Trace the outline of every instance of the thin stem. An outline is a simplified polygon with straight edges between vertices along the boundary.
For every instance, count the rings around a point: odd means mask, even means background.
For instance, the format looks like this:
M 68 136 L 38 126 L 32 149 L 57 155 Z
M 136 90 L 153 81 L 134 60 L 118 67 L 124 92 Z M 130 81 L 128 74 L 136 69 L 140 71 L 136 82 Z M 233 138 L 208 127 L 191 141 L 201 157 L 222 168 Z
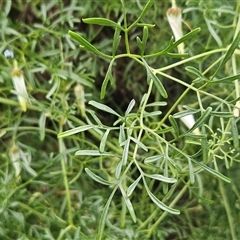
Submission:
M 61 161 L 61 165 L 62 169 L 63 179 L 65 187 L 66 196 L 67 200 L 68 214 L 68 220 L 70 225 L 73 226 L 73 220 L 72 209 L 71 198 L 69 189 L 69 185 L 67 175 L 66 167 L 65 163 L 66 159 L 66 155 L 64 154 L 65 148 L 63 140 L 63 138 L 58 138 L 59 150 L 60 154 L 62 154 Z M 59 128 L 60 132 L 62 132 L 62 127 L 63 127 L 61 122 L 60 121 Z

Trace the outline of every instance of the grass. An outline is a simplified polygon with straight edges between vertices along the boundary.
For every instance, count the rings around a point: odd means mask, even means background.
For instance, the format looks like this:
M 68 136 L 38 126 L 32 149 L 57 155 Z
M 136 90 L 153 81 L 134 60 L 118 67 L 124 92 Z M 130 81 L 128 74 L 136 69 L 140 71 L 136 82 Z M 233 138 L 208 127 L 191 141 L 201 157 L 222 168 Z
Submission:
M 0 19 L 2 27 L 0 42 L 0 164 L 0 236 L 5 239 L 164 239 L 238 239 L 240 235 L 238 227 L 240 202 L 239 176 L 239 121 L 237 105 L 239 100 L 239 56 L 240 4 L 236 1 L 229 2 L 225 1 L 178 1 L 177 5 L 182 8 L 184 38 L 176 43 L 170 41 L 173 34 L 167 20 L 166 13 L 172 2 L 162 1 L 103 1 L 52 1 L 48 2 L 36 1 L 0 1 L 1 12 Z M 196 122 L 189 129 L 179 120 L 184 116 L 193 114 Z M 20 81 L 24 79 L 26 92 L 19 93 L 12 81 L 14 77 Z M 178 45 L 184 40 L 186 56 L 178 54 Z

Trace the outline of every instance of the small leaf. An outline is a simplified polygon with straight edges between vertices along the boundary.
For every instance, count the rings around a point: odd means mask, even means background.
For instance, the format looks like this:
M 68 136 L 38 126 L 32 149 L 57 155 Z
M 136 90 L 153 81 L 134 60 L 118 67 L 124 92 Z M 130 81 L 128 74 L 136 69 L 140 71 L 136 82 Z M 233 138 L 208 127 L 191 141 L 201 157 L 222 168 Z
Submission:
M 76 127 L 76 128 L 63 132 L 58 134 L 58 138 L 64 137 L 79 133 L 80 132 L 82 132 L 88 130 L 92 128 L 94 128 L 94 126 L 90 125 L 86 125 L 84 126 Z
M 183 136 L 189 133 L 190 132 L 191 132 L 202 125 L 206 119 L 210 114 L 212 110 L 211 106 L 210 108 L 209 106 L 203 113 L 201 117 L 196 121 L 192 128 L 191 128 L 186 132 L 183 134 Z
M 110 63 L 106 74 L 103 82 L 101 87 L 100 98 L 103 99 L 105 95 L 107 86 L 109 81 L 111 82 L 111 86 L 114 82 L 114 79 L 112 73 L 112 66 L 114 62 L 114 58 Z
M 199 78 L 200 80 L 207 81 L 207 78 L 203 75 L 202 74 L 199 70 L 191 66 L 187 66 L 185 69 L 189 72 L 193 74 Z
M 174 178 L 169 178 L 159 174 L 144 174 L 144 176 L 154 179 L 164 182 L 169 183 L 175 183 L 177 180 Z
M 194 171 L 191 160 L 192 159 L 188 158 L 188 164 L 189 170 L 190 180 L 191 184 L 194 184 L 195 180 Z
M 148 149 L 143 143 L 132 137 L 129 138 L 134 142 L 145 151 L 148 152 Z
M 168 115 L 170 116 L 167 118 L 169 118 L 169 122 L 170 122 L 174 129 L 174 131 L 177 137 L 179 136 L 179 129 L 177 124 L 173 116 L 172 115 Z
M 143 45 L 141 39 L 137 36 L 136 38 L 138 47 L 139 47 L 141 55 L 141 57 L 144 53 Z
M 123 153 L 122 157 L 123 165 L 126 165 L 128 159 L 128 155 L 130 142 L 130 138 L 128 138 L 125 142 Z
M 101 152 L 97 150 L 78 150 L 75 154 L 75 155 L 82 156 L 116 156 L 115 154 L 108 152 Z
M 173 184 L 170 189 L 167 193 L 165 197 L 166 200 L 168 200 L 172 195 L 177 185 L 177 182 Z
M 128 106 L 127 111 L 126 109 L 125 116 L 126 116 L 130 113 L 133 108 L 135 104 L 135 100 L 133 99 L 132 99 Z
M 99 150 L 102 154 L 103 153 L 105 149 L 106 141 L 108 136 L 111 129 L 107 129 L 102 138 L 100 143 Z
M 108 181 L 95 174 L 90 170 L 87 168 L 85 168 L 86 173 L 95 181 L 99 183 L 104 185 L 108 185 L 108 186 L 112 184 Z
M 124 127 L 125 127 L 125 123 L 124 122 L 121 126 L 120 124 L 119 131 L 119 144 L 124 143 L 122 142 L 126 141 L 126 137 Z
M 160 101 L 162 102 L 154 102 L 146 105 L 146 107 L 153 107 L 162 106 L 166 106 L 167 104 L 167 102 L 166 102 Z
M 159 200 L 149 189 L 146 183 L 145 182 L 145 187 L 149 196 L 151 199 L 159 208 L 172 214 L 180 214 L 180 211 L 175 209 L 173 209 L 170 207 L 169 207 Z
M 72 31 L 68 31 L 68 34 L 75 40 L 79 43 L 80 43 L 80 46 L 82 46 L 87 50 L 101 56 L 112 59 L 112 56 L 108 55 L 105 54 L 100 51 L 84 38 L 80 35 L 79 35 L 76 33 Z
M 192 160 L 193 162 L 205 170 L 219 178 L 225 181 L 226 182 L 231 183 L 231 179 L 225 176 L 219 172 L 215 171 L 214 169 L 210 168 L 207 166 L 201 163 L 196 161 L 193 159 Z
M 168 96 L 166 91 L 161 82 L 155 74 L 153 74 L 152 70 L 150 68 L 147 63 L 143 58 L 142 60 L 146 68 L 147 72 L 148 79 L 151 79 L 160 93 L 164 98 L 167 98 Z
M 220 69 L 224 67 L 227 62 L 232 56 L 234 53 L 235 49 L 239 46 L 240 38 L 240 30 L 234 39 L 231 45 L 225 55 L 220 64 L 218 68 L 212 77 L 212 80 L 220 70 Z
M 234 81 L 240 78 L 240 74 L 238 74 L 233 76 L 232 76 L 219 79 L 215 79 L 211 80 L 210 84 L 211 83 L 219 83 L 217 84 L 221 83 L 232 84 L 232 81 Z
M 154 155 L 156 156 L 152 156 L 145 159 L 144 162 L 146 164 L 152 163 L 163 159 L 164 155 Z
M 238 137 L 239 137 L 238 131 L 238 127 L 237 127 L 235 118 L 233 118 L 231 119 L 231 123 L 232 129 L 231 127 L 232 132 L 233 142 L 234 148 L 239 149 L 239 141 Z
M 112 55 L 115 56 L 117 49 L 121 40 L 121 36 L 120 34 L 121 30 L 119 28 L 115 28 L 115 31 L 113 39 L 112 50 Z
M 95 107 L 96 107 L 96 108 L 109 113 L 115 115 L 119 117 L 121 117 L 120 115 L 111 108 L 106 105 L 99 103 L 95 101 L 92 100 L 88 103 L 91 105 Z
M 119 161 L 119 162 L 116 168 L 115 175 L 116 179 L 119 179 L 121 174 L 123 163 L 123 161 Z
M 103 26 L 107 26 L 117 28 L 121 30 L 124 30 L 119 24 L 113 21 L 106 18 L 86 18 L 81 20 L 83 21 L 83 22 L 87 24 L 93 24 Z
M 45 137 L 45 133 L 46 125 L 45 127 L 46 121 L 46 112 L 43 111 L 39 119 L 38 125 L 39 124 L 40 140 L 43 141 Z
M 142 177 L 141 174 L 129 187 L 127 191 L 127 195 L 128 197 L 131 196 L 131 195 L 135 189 Z
M 136 216 L 134 210 L 134 209 L 130 200 L 127 196 L 125 191 L 121 185 L 119 185 L 123 198 L 128 209 L 134 223 L 136 222 Z
M 229 118 L 233 116 L 233 113 L 231 112 L 224 112 L 212 111 L 211 113 L 211 117 L 212 116 L 223 118 Z

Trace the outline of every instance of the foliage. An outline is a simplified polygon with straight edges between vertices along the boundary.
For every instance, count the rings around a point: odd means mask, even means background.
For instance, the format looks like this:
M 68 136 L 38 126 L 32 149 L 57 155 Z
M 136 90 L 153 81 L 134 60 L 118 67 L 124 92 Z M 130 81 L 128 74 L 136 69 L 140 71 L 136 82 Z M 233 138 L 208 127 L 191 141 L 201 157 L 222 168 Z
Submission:
M 164 1 L 87 1 L 83 3 L 76 1 L 41 2 L 36 0 L 31 2 L 17 1 L 7 1 L 0 3 L 3 10 L 0 17 L 2 26 L 0 56 L 1 155 L 0 186 L 1 195 L 0 202 L 0 236 L 8 239 L 201 239 L 239 239 L 240 233 L 236 226 L 240 217 L 238 212 L 240 197 L 238 182 L 239 158 L 239 107 L 240 95 L 239 88 L 240 20 L 239 16 L 240 4 L 236 2 L 230 6 L 226 1 L 178 1 L 184 19 L 183 36 L 175 41 L 165 14 L 172 3 Z M 15 87 L 14 79 L 21 79 L 22 86 Z M 184 53 L 179 52 L 179 46 L 185 46 Z M 187 120 L 187 128 L 181 123 Z

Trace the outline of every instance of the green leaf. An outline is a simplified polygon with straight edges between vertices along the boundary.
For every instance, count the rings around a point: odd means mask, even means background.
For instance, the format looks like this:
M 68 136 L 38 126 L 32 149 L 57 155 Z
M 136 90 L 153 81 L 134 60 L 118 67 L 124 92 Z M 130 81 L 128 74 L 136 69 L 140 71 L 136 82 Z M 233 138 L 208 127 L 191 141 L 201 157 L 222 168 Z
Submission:
M 68 34 L 82 46 L 87 50 L 103 57 L 109 58 L 112 59 L 112 56 L 108 55 L 105 54 L 100 51 L 84 38 L 80 35 L 79 35 L 76 33 L 72 31 L 68 31 Z
M 205 121 L 208 116 L 209 116 L 212 110 L 211 106 L 210 108 L 209 106 L 203 113 L 200 118 L 196 121 L 192 128 L 191 128 L 181 136 L 184 136 L 189 133 L 191 132 L 202 125 Z
M 128 197 L 131 196 L 131 195 L 135 189 L 142 177 L 141 174 L 129 187 L 127 191 L 127 195 Z
M 123 198 L 128 209 L 134 223 L 136 222 L 136 216 L 134 210 L 134 209 L 131 202 L 122 186 L 120 185 L 119 185 Z
M 128 28 L 128 30 L 132 29 L 134 27 L 138 24 L 139 24 L 139 22 L 142 18 L 144 16 L 154 3 L 156 1 L 154 0 L 149 0 L 143 9 L 139 16 Z M 121 1 L 124 7 L 125 7 L 125 5 L 124 1 Z
M 188 162 L 189 172 L 190 180 L 191 184 L 194 184 L 195 180 L 194 171 L 191 160 L 192 159 L 188 158 Z
M 128 155 L 130 142 L 130 138 L 129 138 L 125 141 L 123 153 L 122 157 L 123 165 L 126 165 L 128 159 Z
M 108 136 L 111 129 L 107 129 L 102 138 L 100 143 L 99 150 L 102 154 L 103 153 L 105 149 L 106 141 Z
M 124 127 L 125 127 L 125 123 L 124 122 L 121 126 L 120 124 L 119 131 L 119 144 L 124 143 L 122 142 L 126 141 L 126 137 Z
M 115 31 L 113 39 L 112 50 L 112 55 L 115 56 L 117 49 L 121 40 L 121 36 L 120 34 L 121 30 L 119 28 L 115 28 Z
M 160 93 L 164 98 L 167 98 L 168 96 L 166 91 L 161 82 L 155 74 L 153 74 L 152 70 L 150 68 L 147 63 L 143 58 L 142 60 L 145 66 L 147 71 L 147 75 L 148 79 L 151 79 Z
M 143 143 L 136 139 L 132 137 L 129 138 L 134 142 L 145 151 L 148 152 L 148 149 Z
M 112 200 L 115 193 L 118 188 L 116 187 L 115 187 L 110 196 L 102 212 L 101 217 L 99 221 L 98 232 L 97 231 L 97 236 L 96 240 L 102 240 L 103 238 L 104 227 L 107 220 L 107 214 Z
M 80 132 L 81 132 L 94 128 L 94 126 L 90 125 L 85 125 L 83 126 L 77 127 L 73 129 L 63 132 L 58 134 L 58 138 L 64 137 L 79 133 Z
M 232 132 L 233 142 L 234 148 L 239 149 L 239 139 L 238 128 L 236 124 L 236 120 L 237 119 L 233 118 L 231 120 L 231 128 L 232 126 L 231 130 Z
M 85 168 L 86 173 L 95 181 L 99 183 L 104 185 L 108 185 L 108 186 L 112 184 L 108 181 L 95 174 L 90 170 L 87 168 Z
M 212 77 L 212 79 L 215 77 L 220 70 L 220 69 L 224 67 L 227 62 L 232 56 L 233 55 L 235 50 L 238 46 L 240 41 L 240 31 L 238 31 L 238 33 L 232 43 L 228 50 L 225 54 L 225 55 L 220 64 L 218 68 Z
M 140 50 L 141 56 L 144 54 L 144 50 L 143 45 L 141 39 L 137 36 L 136 38 L 137 44 Z
M 174 178 L 169 178 L 159 174 L 145 174 L 144 172 L 144 176 L 154 179 L 164 182 L 169 183 L 174 183 L 178 181 Z
M 39 126 L 40 138 L 41 141 L 43 141 L 45 137 L 45 133 L 46 125 L 45 127 L 46 121 L 46 113 L 47 112 L 43 111 L 40 117 L 38 122 Z
M 135 100 L 133 99 L 132 99 L 128 106 L 128 107 L 125 113 L 125 116 L 129 115 L 129 114 L 132 110 L 135 104 Z
M 165 106 L 167 105 L 167 102 L 160 101 L 162 102 L 154 102 L 146 105 L 146 107 L 152 107 Z
M 116 179 L 119 179 L 121 174 L 123 163 L 123 161 L 119 161 L 119 162 L 116 168 L 115 175 Z
M 144 180 L 144 184 L 147 192 L 152 201 L 161 209 L 168 212 L 172 214 L 180 214 L 180 211 L 172 208 L 166 205 L 157 198 L 149 189 L 145 181 Z
M 164 155 L 153 155 L 155 156 L 151 156 L 145 159 L 144 162 L 146 164 L 152 163 L 163 159 L 164 157 Z
M 171 115 L 169 115 L 168 119 L 169 117 L 169 121 L 173 127 L 175 133 L 178 138 L 179 134 L 179 129 L 177 124 L 173 116 Z
M 199 70 L 191 66 L 188 66 L 184 69 L 198 77 L 200 80 L 207 81 L 207 78 L 203 75 L 202 74 Z
M 75 154 L 75 155 L 82 156 L 115 156 L 117 155 L 109 152 L 101 152 L 98 150 L 78 150 Z
M 111 82 L 111 86 L 114 82 L 114 79 L 112 73 L 112 66 L 114 62 L 114 59 L 112 59 L 110 63 L 106 74 L 103 82 L 101 87 L 100 98 L 103 99 L 105 95 L 107 86 L 109 81 Z
M 120 115 L 111 108 L 106 105 L 99 103 L 95 101 L 92 100 L 88 103 L 91 105 L 97 108 L 98 109 L 103 110 L 101 111 L 107 112 L 111 114 L 115 115 L 119 117 L 121 117 Z
M 119 24 L 113 21 L 106 18 L 100 18 L 94 17 L 96 18 L 88 18 L 82 19 L 83 22 L 87 24 L 93 24 L 103 26 L 107 26 L 116 28 L 120 30 L 124 30 Z
M 238 79 L 240 79 L 240 74 L 236 74 L 238 75 L 234 75 L 232 76 L 219 79 L 215 79 L 211 80 L 210 84 L 211 83 L 219 83 L 217 84 L 221 83 L 232 84 L 232 81 L 234 81 Z
M 233 114 L 232 112 L 224 112 L 212 111 L 211 113 L 211 117 L 212 116 L 223 118 L 230 118 L 234 115 Z
M 218 172 L 211 168 L 201 163 L 196 161 L 193 159 L 192 160 L 193 162 L 205 170 L 219 178 L 226 182 L 231 183 L 231 179 L 225 176 L 219 172 Z
M 208 162 L 208 157 L 209 147 L 208 145 L 207 136 L 201 139 L 202 157 L 202 159 L 204 164 Z M 201 133 L 205 135 L 206 135 L 206 130 L 204 125 L 201 130 Z

